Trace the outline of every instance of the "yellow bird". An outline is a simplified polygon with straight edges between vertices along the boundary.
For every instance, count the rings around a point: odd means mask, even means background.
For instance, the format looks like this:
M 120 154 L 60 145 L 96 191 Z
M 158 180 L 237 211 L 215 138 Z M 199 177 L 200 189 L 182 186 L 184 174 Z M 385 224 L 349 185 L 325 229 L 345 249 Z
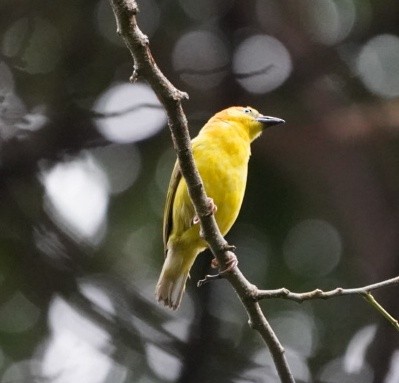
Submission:
M 250 143 L 260 135 L 264 128 L 283 123 L 282 119 L 262 115 L 252 107 L 230 107 L 215 114 L 203 127 L 196 138 L 192 139 L 192 149 L 195 162 L 203 181 L 207 196 L 213 200 L 215 217 L 222 235 L 226 234 L 235 222 L 242 204 L 246 186 L 248 163 L 250 155 Z M 167 194 L 163 225 L 163 238 L 166 257 L 156 289 L 156 297 L 158 301 L 175 310 L 179 307 L 185 288 L 186 281 L 190 270 L 198 254 L 207 248 L 207 243 L 201 236 L 200 229 L 194 208 L 189 196 L 186 183 L 176 162 L 172 174 Z

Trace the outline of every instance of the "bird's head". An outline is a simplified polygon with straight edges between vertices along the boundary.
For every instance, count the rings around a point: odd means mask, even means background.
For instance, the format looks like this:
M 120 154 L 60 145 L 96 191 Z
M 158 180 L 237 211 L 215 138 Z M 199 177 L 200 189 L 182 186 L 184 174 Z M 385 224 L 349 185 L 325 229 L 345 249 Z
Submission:
M 216 119 L 221 120 L 238 128 L 244 131 L 242 132 L 247 134 L 251 142 L 260 135 L 264 129 L 271 126 L 281 124 L 286 122 L 282 119 L 263 115 L 253 108 L 248 106 L 246 107 L 241 107 L 235 106 L 223 110 L 217 113 L 214 117 Z

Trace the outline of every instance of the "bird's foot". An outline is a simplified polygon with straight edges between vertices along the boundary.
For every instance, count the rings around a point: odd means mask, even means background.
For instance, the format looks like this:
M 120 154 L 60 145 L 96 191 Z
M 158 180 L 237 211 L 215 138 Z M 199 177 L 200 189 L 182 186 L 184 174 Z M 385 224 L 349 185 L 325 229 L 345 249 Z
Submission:
M 212 198 L 208 197 L 207 200 L 208 208 L 209 210 L 206 216 L 212 215 L 212 214 L 216 213 L 217 209 L 217 207 Z M 200 217 L 199 219 L 198 215 L 195 215 L 192 221 L 194 225 L 199 223 L 200 221 Z
M 230 253 L 227 260 L 225 269 L 214 275 L 206 275 L 203 279 L 198 281 L 197 283 L 197 287 L 200 287 L 210 282 L 215 280 L 224 278 L 225 274 L 231 271 L 238 263 L 237 257 L 232 253 Z M 211 263 L 212 268 L 217 268 L 219 267 L 219 263 L 216 258 L 214 258 Z M 236 248 L 233 246 L 231 246 L 231 248 Z
M 216 213 L 217 211 L 217 206 L 214 202 L 214 201 L 211 197 L 207 197 L 207 202 L 209 211 L 208 212 L 207 216 L 209 216 Z
M 197 281 L 197 287 L 200 287 L 210 282 L 215 280 L 224 278 L 225 274 L 233 270 L 238 264 L 238 260 L 236 256 L 232 251 L 236 251 L 236 247 L 233 245 L 226 245 L 224 248 L 225 251 L 231 251 L 226 255 L 227 259 L 225 263 L 226 268 L 215 275 L 206 275 L 204 279 Z M 216 258 L 213 258 L 211 262 L 211 268 L 219 268 L 220 264 Z
M 225 263 L 227 267 L 223 270 L 218 273 L 222 275 L 228 272 L 229 272 L 238 264 L 238 260 L 235 254 L 231 252 L 227 254 L 227 259 Z M 211 267 L 216 269 L 220 267 L 219 261 L 215 258 L 213 258 L 211 262 Z M 226 245 L 225 250 L 230 251 L 235 251 L 236 247 L 233 245 Z
M 197 287 L 200 287 L 208 283 L 217 279 L 219 279 L 223 278 L 223 276 L 219 274 L 215 274 L 217 275 L 207 275 L 202 279 L 197 282 Z

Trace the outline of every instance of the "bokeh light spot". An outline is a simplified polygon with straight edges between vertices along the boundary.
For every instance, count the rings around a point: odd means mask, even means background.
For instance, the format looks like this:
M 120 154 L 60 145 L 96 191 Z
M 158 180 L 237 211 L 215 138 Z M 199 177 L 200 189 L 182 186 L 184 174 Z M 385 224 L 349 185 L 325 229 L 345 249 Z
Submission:
M 1 382 L 2 383 L 30 382 L 40 381 L 42 377 L 40 373 L 40 363 L 35 360 L 23 360 L 12 364 L 7 368 L 2 377 Z
M 47 122 L 48 124 L 49 118 L 45 115 L 46 111 L 44 107 L 40 106 L 35 108 L 30 112 L 25 114 L 15 125 L 15 127 L 22 130 L 31 131 L 36 131 L 43 127 Z
M 250 224 L 236 224 L 233 230 L 235 234 L 233 242 L 239 250 L 239 253 L 244 255 L 249 254 L 252 256 L 248 257 L 244 256 L 240 258 L 240 263 L 245 271 L 246 269 L 255 283 L 263 283 L 269 270 L 270 259 L 273 254 L 272 247 L 268 238 L 257 226 Z
M 141 158 L 140 153 L 136 146 L 132 145 L 109 145 L 109 146 L 98 148 L 91 150 L 91 153 L 106 174 L 109 182 L 109 189 L 112 194 L 117 194 L 123 192 L 133 185 L 140 173 L 141 167 Z
M 62 298 L 56 296 L 51 300 L 48 316 L 49 327 L 54 338 L 67 332 L 96 348 L 102 348 L 106 346 L 110 340 L 110 336 L 106 330 L 82 314 L 75 308 Z M 112 303 L 107 295 L 100 290 L 94 287 L 90 288 L 83 285 L 84 294 L 97 305 L 111 313 L 113 312 Z
M 292 371 L 293 375 L 298 382 L 311 382 L 311 375 L 308 364 L 306 358 L 302 355 L 301 351 L 295 351 L 288 348 L 286 352 L 287 357 L 287 361 Z
M 97 283 L 95 279 L 91 280 L 90 278 L 86 278 L 79 280 L 79 287 L 83 294 L 98 307 L 107 312 L 111 314 L 115 314 L 114 304 L 107 292 L 103 289 L 99 283 Z
M 234 383 L 262 382 L 273 383 L 280 383 L 281 381 L 277 374 L 274 362 L 269 352 L 265 348 L 261 348 L 252 356 L 251 360 L 254 362 L 255 366 L 246 370 L 245 375 L 245 379 L 234 379 Z M 292 373 L 296 381 L 301 382 L 310 382 L 311 375 L 305 358 L 301 354 L 288 347 L 285 347 L 285 354 Z
M 254 35 L 241 42 L 234 53 L 233 62 L 233 71 L 239 84 L 246 90 L 251 93 L 259 94 L 271 91 L 282 85 L 290 75 L 292 68 L 292 62 L 289 52 L 281 42 L 273 37 L 265 35 Z
M 181 362 L 177 357 L 172 354 L 167 352 L 156 346 L 149 343 L 146 347 L 146 353 L 148 361 L 149 366 L 158 377 L 162 379 L 162 381 L 175 382 L 179 375 L 182 366 Z
M 61 39 L 58 31 L 50 22 L 43 18 L 36 17 L 31 20 L 27 18 L 20 19 L 10 26 L 4 35 L 2 43 L 2 51 L 5 56 L 16 58 L 16 56 L 19 60 L 18 68 L 32 74 L 43 73 L 47 73 L 53 70 L 56 65 L 62 57 L 61 48 Z
M 352 338 L 349 343 L 346 352 L 344 356 L 344 369 L 349 373 L 359 373 L 363 369 L 365 362 L 367 349 L 373 340 L 375 336 L 377 330 L 376 325 L 370 325 L 360 329 Z
M 84 239 L 94 244 L 98 243 L 104 233 L 102 229 L 104 228 L 108 202 L 108 181 L 106 176 L 102 170 L 88 154 L 72 161 L 57 164 L 49 170 L 42 173 L 42 180 L 46 193 L 46 208 L 49 213 L 57 224 L 69 234 L 78 239 Z
M 395 383 L 399 381 L 399 349 L 396 349 L 393 353 L 391 358 L 390 367 L 388 372 L 384 383 Z
M 22 294 L 20 292 L 16 292 L 9 300 L 2 304 L 0 308 L 0 331 L 11 333 L 18 333 L 31 329 L 37 322 L 40 315 L 40 310 Z
M 365 44 L 359 54 L 357 61 L 357 71 L 366 87 L 372 92 L 383 97 L 390 98 L 399 96 L 399 37 L 394 35 L 385 34 L 374 37 Z
M 179 318 L 167 321 L 163 326 L 163 328 L 175 337 L 183 342 L 187 342 L 189 338 L 190 334 L 191 322 L 187 318 L 181 317 L 183 318 Z
M 0 137 L 5 140 L 18 135 L 22 137 L 21 131 L 18 130 L 34 131 L 40 129 L 48 120 L 45 106 L 41 105 L 35 106 L 29 113 L 24 102 L 15 92 L 14 85 L 15 87 L 13 74 L 9 68 L 4 62 L 0 61 Z
M 369 365 L 365 364 L 360 372 L 356 373 L 350 373 L 344 370 L 344 363 L 342 358 L 338 358 L 332 360 L 322 367 L 321 371 L 318 378 L 316 380 L 317 382 L 326 383 L 335 383 L 339 382 L 346 383 L 356 383 L 360 382 L 365 383 L 371 383 L 373 380 L 373 373 Z
M 126 381 L 127 371 L 125 367 L 115 363 L 111 356 L 106 354 L 104 349 L 94 347 L 76 334 L 67 330 L 52 335 L 47 343 L 42 357 L 41 372 L 41 379 L 45 381 L 50 381 L 56 383 L 83 382 L 88 383 L 102 383 L 106 382 L 121 383 Z
M 94 120 L 100 133 L 109 140 L 118 143 L 126 143 L 138 141 L 148 138 L 155 134 L 166 125 L 166 115 L 159 101 L 154 93 L 148 85 L 138 83 L 133 85 L 125 83 L 123 84 L 116 84 L 105 91 L 96 102 L 93 110 L 102 115 Z
M 341 0 L 337 1 L 325 0 L 320 0 L 316 1 L 307 1 L 307 16 L 308 14 L 306 25 L 313 39 L 314 40 L 327 45 L 332 45 L 338 43 L 348 36 L 354 26 L 356 19 L 356 8 L 352 0 Z
M 322 220 L 310 219 L 301 222 L 290 230 L 283 246 L 283 251 L 284 259 L 287 265 L 294 273 L 305 276 L 313 275 L 318 276 L 324 276 L 331 272 L 336 266 L 341 258 L 342 248 L 342 240 L 337 230 L 329 223 Z
M 227 67 L 229 60 L 227 49 L 222 39 L 215 34 L 209 31 L 193 31 L 183 35 L 177 42 L 174 48 L 172 56 L 172 60 L 174 68 L 180 75 L 182 80 L 191 86 L 202 90 L 209 89 L 218 85 L 223 79 L 227 73 Z
M 313 318 L 301 311 L 284 311 L 274 318 L 272 318 L 271 323 L 281 342 L 296 351 L 301 353 L 302 357 L 311 357 L 315 349 L 315 345 L 314 334 L 315 326 Z

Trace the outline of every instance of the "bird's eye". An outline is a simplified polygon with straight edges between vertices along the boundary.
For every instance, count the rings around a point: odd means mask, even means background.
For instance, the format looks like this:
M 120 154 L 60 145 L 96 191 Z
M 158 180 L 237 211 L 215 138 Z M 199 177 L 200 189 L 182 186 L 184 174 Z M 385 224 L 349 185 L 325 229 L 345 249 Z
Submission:
M 246 108 L 242 111 L 247 114 L 253 113 L 252 112 L 252 110 L 250 108 Z

